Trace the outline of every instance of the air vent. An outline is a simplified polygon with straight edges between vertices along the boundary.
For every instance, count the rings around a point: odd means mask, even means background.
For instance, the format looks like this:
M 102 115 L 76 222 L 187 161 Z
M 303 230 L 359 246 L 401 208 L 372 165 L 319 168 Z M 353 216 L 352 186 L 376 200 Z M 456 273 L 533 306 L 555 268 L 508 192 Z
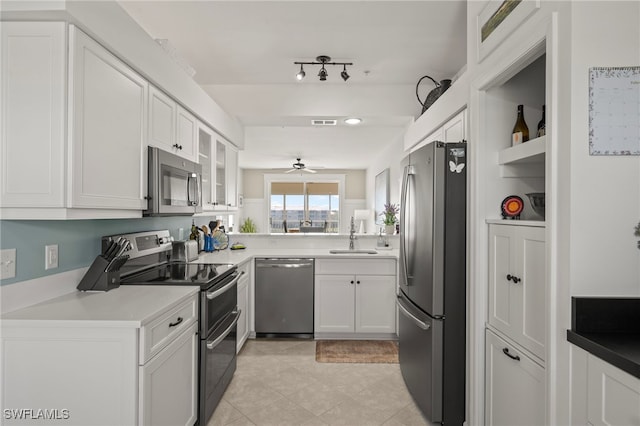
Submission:
M 337 120 L 331 119 L 324 120 L 320 119 L 313 119 L 312 121 L 312 125 L 317 126 L 334 126 L 337 124 Z

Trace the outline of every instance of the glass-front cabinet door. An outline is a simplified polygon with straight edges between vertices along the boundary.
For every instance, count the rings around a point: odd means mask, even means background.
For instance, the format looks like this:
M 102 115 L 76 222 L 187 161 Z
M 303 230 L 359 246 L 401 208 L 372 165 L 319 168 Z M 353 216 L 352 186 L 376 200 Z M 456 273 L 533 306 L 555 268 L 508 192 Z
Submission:
M 202 167 L 202 200 L 203 210 L 214 210 L 214 196 L 215 180 L 212 174 L 213 166 L 215 159 L 215 153 L 212 149 L 214 138 L 213 132 L 202 123 L 198 123 L 198 139 L 199 149 L 198 154 L 199 162 Z
M 226 158 L 226 144 L 220 140 L 216 140 L 216 144 L 215 153 L 216 157 L 215 166 L 215 193 L 214 204 L 222 207 L 227 206 L 226 170 L 227 169 Z

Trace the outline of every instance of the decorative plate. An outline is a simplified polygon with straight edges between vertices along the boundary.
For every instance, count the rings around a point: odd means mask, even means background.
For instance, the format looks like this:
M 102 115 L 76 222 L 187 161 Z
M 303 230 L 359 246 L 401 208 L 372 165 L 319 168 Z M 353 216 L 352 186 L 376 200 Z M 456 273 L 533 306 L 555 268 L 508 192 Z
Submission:
M 503 218 L 507 218 L 518 219 L 523 209 L 524 205 L 522 198 L 518 196 L 514 195 L 510 195 L 503 200 L 501 206 L 501 210 Z
M 222 250 L 227 248 L 228 247 L 229 239 L 227 235 L 223 232 L 219 230 L 215 230 L 212 235 L 213 241 L 213 249 L 216 250 Z

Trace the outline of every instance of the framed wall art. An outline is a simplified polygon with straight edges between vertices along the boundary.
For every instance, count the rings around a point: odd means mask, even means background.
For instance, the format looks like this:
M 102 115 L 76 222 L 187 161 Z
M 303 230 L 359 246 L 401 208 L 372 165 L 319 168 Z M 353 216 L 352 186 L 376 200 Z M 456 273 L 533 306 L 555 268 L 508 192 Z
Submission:
M 381 215 L 384 210 L 384 205 L 389 203 L 390 191 L 390 184 L 389 167 L 377 175 L 375 179 L 375 224 L 379 225 L 383 225 L 383 218 Z
M 589 155 L 640 155 L 640 65 L 631 67 L 595 67 L 589 69 Z
M 501 43 L 530 15 L 540 7 L 540 0 L 490 0 L 478 16 L 477 21 L 478 61 L 482 60 Z

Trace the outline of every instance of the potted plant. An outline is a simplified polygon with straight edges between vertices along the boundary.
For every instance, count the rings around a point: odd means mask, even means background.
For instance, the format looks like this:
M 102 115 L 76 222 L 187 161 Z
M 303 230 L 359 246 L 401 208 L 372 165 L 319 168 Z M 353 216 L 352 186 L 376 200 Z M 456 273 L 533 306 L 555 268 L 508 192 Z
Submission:
M 240 228 L 240 232 L 243 233 L 256 233 L 256 226 L 254 222 L 253 222 L 251 218 L 246 218 L 244 222 L 242 224 Z
M 385 232 L 388 236 L 394 234 L 395 229 L 395 225 L 397 221 L 397 215 L 399 212 L 399 205 L 395 204 L 388 203 L 384 205 L 384 211 L 379 215 L 383 216 L 383 222 L 385 226 Z

